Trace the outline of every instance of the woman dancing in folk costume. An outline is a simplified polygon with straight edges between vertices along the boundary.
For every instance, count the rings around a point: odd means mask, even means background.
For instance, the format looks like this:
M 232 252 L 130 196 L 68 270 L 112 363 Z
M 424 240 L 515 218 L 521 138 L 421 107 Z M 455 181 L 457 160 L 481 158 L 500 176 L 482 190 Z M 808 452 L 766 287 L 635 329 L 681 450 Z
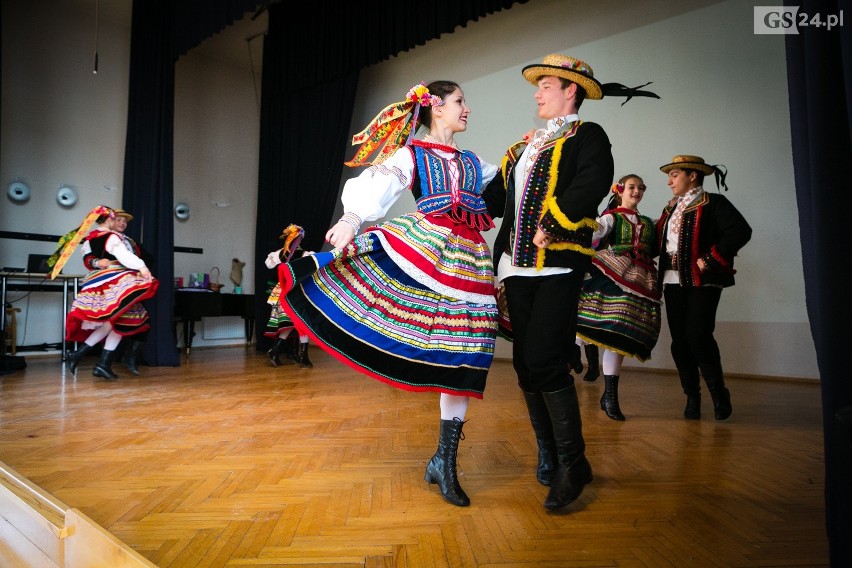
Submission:
M 335 248 L 279 266 L 283 308 L 322 348 L 352 368 L 395 387 L 408 391 L 440 393 L 440 423 L 438 449 L 426 466 L 425 481 L 439 486 L 444 499 L 457 506 L 469 506 L 470 500 L 459 484 L 456 468 L 458 446 L 470 397 L 481 399 L 493 357 L 497 314 L 490 249 L 480 233 L 494 226 L 481 191 L 495 175 L 498 168 L 457 147 L 453 135 L 466 130 L 470 112 L 459 84 L 447 80 L 413 86 L 404 101 L 386 107 L 366 129 L 353 138 L 353 144 L 364 143 L 347 166 L 371 165 L 357 177 L 347 181 L 341 196 L 345 214 L 326 234 L 326 240 Z M 375 225 L 356 237 L 362 222 L 380 219 L 405 190 L 412 190 L 418 211 Z M 422 141 L 412 137 L 420 124 L 430 129 Z M 364 160 L 384 143 L 372 165 Z M 497 202 L 495 211 L 502 213 L 503 201 Z
M 643 198 L 646 187 L 639 175 L 628 174 L 612 185 L 612 195 L 609 206 L 597 220 L 599 227 L 594 233 L 593 242 L 598 243 L 589 278 L 585 281 L 580 295 L 577 324 L 577 335 L 581 340 L 604 349 L 602 364 L 606 388 L 600 400 L 601 409 L 613 420 L 626 420 L 619 406 L 618 389 L 620 370 L 625 356 L 631 356 L 643 362 L 649 358 L 658 338 L 661 324 L 661 294 L 657 281 L 657 272 L 653 259 L 656 249 L 656 225 L 654 220 L 638 213 L 638 204 Z
M 309 335 L 297 332 L 298 340 L 298 348 L 292 345 L 288 345 L 288 341 L 295 329 L 292 319 L 285 313 L 280 304 L 281 288 L 280 284 L 276 282 L 266 302 L 272 306 L 270 315 L 264 335 L 276 341 L 267 353 L 273 366 L 278 366 L 282 364 L 279 354 L 283 351 L 286 357 L 298 363 L 304 367 L 313 367 L 308 355 Z M 288 262 L 295 256 L 301 256 L 306 253 L 298 246 L 304 237 L 304 229 L 297 225 L 292 224 L 286 227 L 279 238 L 285 241 L 283 247 L 269 253 L 265 261 L 266 266 L 271 269 L 276 267 L 283 262 Z
M 130 348 L 125 350 L 128 341 L 122 341 L 116 349 L 115 361 L 124 361 L 127 368 L 133 375 L 140 375 L 138 365 L 140 360 L 140 356 L 147 338 L 148 331 L 142 333 L 134 334 L 130 340 Z M 134 254 L 145 261 L 150 259 L 150 255 L 145 252 L 135 240 L 125 234 L 128 223 L 134 219 L 133 215 L 120 208 L 114 210 L 114 222 L 113 231 L 122 235 Z M 120 264 L 118 261 L 99 257 L 94 254 L 89 243 L 85 240 L 80 247 L 83 257 L 83 265 L 90 270 L 108 267 L 112 264 Z
M 80 226 L 62 238 L 54 260 L 51 278 L 56 276 L 82 241 L 96 258 L 112 260 L 106 268 L 93 268 L 86 276 L 66 318 L 66 341 L 84 342 L 82 346 L 67 356 L 70 372 L 75 373 L 81 358 L 103 340 L 104 346 L 100 360 L 93 369 L 93 376 L 114 380 L 118 378 L 111 368 L 116 349 L 123 336 L 131 336 L 146 332 L 150 326 L 147 312 L 141 302 L 155 295 L 159 284 L 143 261 L 133 251 L 132 245 L 119 233 L 113 231 L 115 212 L 103 205 L 91 210 Z

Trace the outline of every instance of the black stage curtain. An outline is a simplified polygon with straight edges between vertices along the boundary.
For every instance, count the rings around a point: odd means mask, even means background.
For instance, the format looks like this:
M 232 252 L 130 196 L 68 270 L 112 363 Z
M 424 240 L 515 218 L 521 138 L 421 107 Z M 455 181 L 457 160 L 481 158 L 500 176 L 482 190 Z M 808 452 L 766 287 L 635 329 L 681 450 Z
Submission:
M 848 327 L 852 313 L 847 279 L 839 274 L 836 247 L 845 241 L 847 211 L 840 204 L 847 188 L 849 175 L 845 169 L 852 153 L 852 30 L 848 24 L 830 31 L 814 27 L 800 27 L 798 35 L 786 35 L 786 48 L 793 159 L 801 238 L 807 310 L 816 351 L 822 391 L 826 488 L 826 522 L 832 566 L 852 566 L 852 458 L 852 420 L 852 379 L 847 374 Z M 800 14 L 837 14 L 845 6 L 848 18 L 848 1 L 796 0 Z
M 283 4 L 270 4 L 268 32 L 264 44 L 263 78 L 261 100 L 260 153 L 255 259 L 255 321 L 258 352 L 269 348 L 271 340 L 263 336 L 270 311 L 264 292 L 277 278 L 277 272 L 266 268 L 264 258 L 282 244 L 277 238 L 288 224 L 295 223 L 305 228 L 304 250 L 321 250 L 336 207 L 345 160 L 352 151 L 350 133 L 351 114 L 360 69 L 379 62 L 488 14 L 527 1 L 493 0 L 445 0 L 416 4 L 387 0 L 374 1 L 367 10 L 355 3 L 319 0 L 300 5 L 299 22 L 293 22 L 293 11 Z M 305 23 L 322 22 L 313 32 L 310 23 L 297 35 L 293 28 Z M 422 79 L 412 69 L 412 84 Z
M 132 17 L 128 115 L 123 185 L 122 208 L 132 213 L 135 218 L 126 231 L 155 259 L 152 271 L 160 281 L 160 289 L 157 295 L 145 304 L 151 315 L 151 327 L 144 353 L 146 363 L 157 366 L 178 366 L 180 362 L 173 322 L 174 298 L 172 293 L 174 272 L 173 151 L 175 64 L 177 57 L 253 9 L 261 2 L 242 0 L 146 0 L 134 1 Z
M 134 221 L 128 225 L 127 234 L 136 240 L 154 259 L 152 272 L 160 281 L 160 289 L 157 295 L 145 304 L 151 316 L 151 326 L 143 357 L 149 365 L 179 366 L 179 358 L 173 324 L 173 296 L 171 292 L 174 272 L 173 168 L 173 129 L 175 73 L 171 6 L 169 0 L 134 2 L 132 17 L 128 113 L 123 186 L 122 208 L 134 214 Z

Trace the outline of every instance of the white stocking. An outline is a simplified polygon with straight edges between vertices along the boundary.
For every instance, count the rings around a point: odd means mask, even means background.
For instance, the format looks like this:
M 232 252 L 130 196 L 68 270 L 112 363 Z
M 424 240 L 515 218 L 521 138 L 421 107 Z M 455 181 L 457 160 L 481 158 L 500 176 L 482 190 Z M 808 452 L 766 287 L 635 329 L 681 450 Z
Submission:
M 104 346 L 104 350 L 110 351 L 114 351 L 118 346 L 123 337 L 113 330 L 112 330 L 107 337 Z
M 457 396 L 441 393 L 440 396 L 440 412 L 442 420 L 452 420 L 453 418 L 457 418 L 463 421 L 464 420 L 469 401 L 469 397 L 465 396 Z
M 111 323 L 104 323 L 104 324 L 94 329 L 86 339 L 85 343 L 90 346 L 95 346 L 100 342 L 111 332 L 113 328 Z
M 619 376 L 624 356 L 618 353 L 613 352 L 605 349 L 602 358 L 602 366 L 604 375 L 615 376 Z

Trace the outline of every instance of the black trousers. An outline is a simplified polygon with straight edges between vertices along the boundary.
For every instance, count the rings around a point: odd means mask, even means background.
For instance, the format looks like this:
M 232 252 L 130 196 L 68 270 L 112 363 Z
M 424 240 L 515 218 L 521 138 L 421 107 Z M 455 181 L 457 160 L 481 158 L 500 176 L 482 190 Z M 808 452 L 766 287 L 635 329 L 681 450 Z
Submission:
M 682 287 L 676 284 L 668 284 L 663 287 L 667 320 L 672 340 L 671 353 L 677 368 L 684 393 L 688 395 L 698 394 L 700 390 L 700 373 L 703 377 L 710 392 L 717 392 L 724 388 L 724 382 L 720 352 L 714 336 L 717 308 L 720 300 L 722 289 L 717 287 Z
M 513 365 L 518 377 L 519 385 L 525 392 L 555 392 L 573 385 L 574 380 L 569 370 L 569 363 L 575 347 L 578 300 L 583 280 L 583 273 L 576 270 L 566 274 L 532 277 L 513 276 L 505 279 L 504 284 L 513 336 Z

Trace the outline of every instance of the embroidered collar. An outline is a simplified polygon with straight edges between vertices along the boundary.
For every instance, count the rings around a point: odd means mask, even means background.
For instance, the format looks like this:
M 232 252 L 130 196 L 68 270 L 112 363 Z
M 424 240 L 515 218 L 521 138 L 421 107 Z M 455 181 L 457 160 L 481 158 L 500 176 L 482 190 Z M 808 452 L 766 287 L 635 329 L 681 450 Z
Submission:
M 568 124 L 575 122 L 579 120 L 579 114 L 571 114 L 563 116 L 550 119 L 547 121 L 546 130 L 550 133 L 555 133 Z
M 690 189 L 687 193 L 682 196 L 678 198 L 678 202 L 684 201 L 687 205 L 693 201 L 698 196 L 704 191 L 702 186 L 697 186 L 697 187 Z
M 618 207 L 607 211 L 613 213 L 619 213 L 627 215 L 632 215 L 639 216 L 638 210 L 631 209 L 624 207 Z
M 454 140 L 451 145 L 447 145 L 440 142 L 435 138 L 429 134 L 426 134 L 422 140 L 416 140 L 412 141 L 412 144 L 416 144 L 422 147 L 436 149 L 451 153 L 460 151 Z

